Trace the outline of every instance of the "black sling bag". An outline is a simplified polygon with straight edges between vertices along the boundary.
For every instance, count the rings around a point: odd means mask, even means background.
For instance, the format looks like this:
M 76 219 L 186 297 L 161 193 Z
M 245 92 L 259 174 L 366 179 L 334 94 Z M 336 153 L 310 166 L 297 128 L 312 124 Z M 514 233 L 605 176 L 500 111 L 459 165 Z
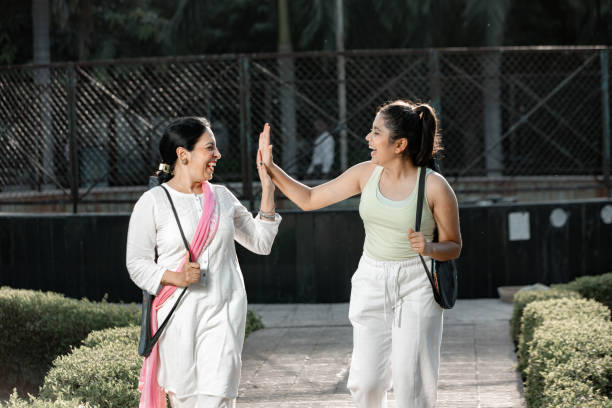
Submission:
M 451 309 L 454 305 L 457 297 L 458 287 L 458 278 L 456 266 L 454 260 L 448 261 L 438 261 L 432 258 L 431 267 L 431 272 L 422 256 L 419 253 L 419 256 L 431 285 L 435 301 L 444 309 Z M 419 232 L 421 222 L 424 198 L 425 179 L 427 170 L 426 167 L 421 167 L 419 180 L 415 226 L 415 231 Z M 434 233 L 434 242 L 437 242 L 437 230 Z

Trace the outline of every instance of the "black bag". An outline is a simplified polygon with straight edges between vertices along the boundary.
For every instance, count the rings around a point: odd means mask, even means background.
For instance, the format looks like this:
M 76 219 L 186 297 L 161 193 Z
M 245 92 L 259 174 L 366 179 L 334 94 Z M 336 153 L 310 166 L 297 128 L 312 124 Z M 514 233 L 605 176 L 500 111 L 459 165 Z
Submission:
M 148 357 L 163 331 L 170 318 L 173 314 L 185 293 L 187 288 L 184 288 L 164 321 L 153 336 L 151 333 L 151 310 L 153 301 L 155 296 L 143 290 L 143 297 L 141 323 L 141 327 L 138 350 L 140 356 Z M 166 188 L 160 186 L 165 192 L 170 203 L 185 246 L 189 254 L 189 261 L 192 262 L 189 246 L 184 234 L 174 205 L 169 193 Z M 159 185 L 158 177 L 152 176 L 149 183 L 150 188 Z M 157 249 L 155 260 L 157 263 Z
M 444 309 L 451 309 L 454 305 L 457 297 L 458 289 L 458 278 L 455 260 L 445 261 L 438 261 L 432 258 L 431 272 L 420 253 L 419 256 L 431 285 L 435 301 Z M 415 227 L 417 233 L 420 229 L 424 198 L 425 177 L 427 169 L 423 166 L 420 171 L 418 190 L 417 205 Z M 434 242 L 437 242 L 437 231 L 434 231 Z

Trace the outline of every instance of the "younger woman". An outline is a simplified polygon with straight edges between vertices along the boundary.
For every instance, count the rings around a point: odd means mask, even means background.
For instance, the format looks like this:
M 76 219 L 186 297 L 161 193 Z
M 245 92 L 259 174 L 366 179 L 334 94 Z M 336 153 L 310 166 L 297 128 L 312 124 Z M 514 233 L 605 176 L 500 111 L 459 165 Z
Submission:
M 304 210 L 319 209 L 361 193 L 359 212 L 365 227 L 364 251 L 357 270 L 352 278 L 349 318 L 353 326 L 353 351 L 348 386 L 356 406 L 363 408 L 377 408 L 386 406 L 386 393 L 393 386 L 397 408 L 434 407 L 436 398 L 443 315 L 442 310 L 434 299 L 431 286 L 418 255 L 443 261 L 458 258 L 462 246 L 457 203 L 453 190 L 442 176 L 426 167 L 439 147 L 436 115 L 429 105 L 398 100 L 382 106 L 375 116 L 370 133 L 365 138 L 371 150 L 371 160 L 355 165 L 333 180 L 312 189 L 291 178 L 273 162 L 268 124 L 260 135 L 259 147 L 263 164 L 274 182 L 287 197 Z M 425 194 L 420 232 L 414 232 L 419 171 L 427 171 Z M 432 242 L 435 227 L 438 231 L 439 242 Z

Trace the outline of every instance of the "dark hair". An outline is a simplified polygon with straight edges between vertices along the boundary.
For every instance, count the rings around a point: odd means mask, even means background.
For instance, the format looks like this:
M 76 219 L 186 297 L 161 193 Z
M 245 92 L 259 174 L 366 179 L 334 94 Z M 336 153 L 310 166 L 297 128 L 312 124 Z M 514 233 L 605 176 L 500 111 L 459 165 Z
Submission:
M 381 113 L 386 126 L 390 131 L 390 141 L 393 142 L 403 138 L 407 138 L 407 147 L 402 153 L 409 157 L 415 166 L 423 166 L 434 167 L 433 155 L 442 150 L 440 138 L 438 131 L 438 121 L 434 110 L 429 104 L 417 104 L 404 100 L 395 100 L 379 107 L 377 113 Z
M 176 151 L 178 147 L 182 147 L 189 151 L 192 151 L 196 143 L 204 133 L 210 131 L 210 123 L 205 117 L 181 117 L 174 120 L 166 127 L 159 144 L 159 150 L 161 158 L 161 162 L 170 166 L 170 172 L 156 171 L 160 182 L 164 182 L 172 178 L 176 162 L 178 158 Z

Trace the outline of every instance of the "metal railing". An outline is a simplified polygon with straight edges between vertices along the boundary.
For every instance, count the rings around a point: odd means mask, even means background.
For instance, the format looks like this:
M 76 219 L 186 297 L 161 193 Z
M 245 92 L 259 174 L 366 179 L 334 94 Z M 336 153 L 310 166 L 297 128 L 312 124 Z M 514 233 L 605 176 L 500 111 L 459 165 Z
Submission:
M 88 62 L 0 68 L 0 202 L 19 201 L 17 192 L 58 190 L 52 201 L 70 201 L 73 205 L 90 200 L 93 189 L 145 185 L 159 160 L 158 143 L 165 125 L 175 116 L 202 115 L 209 118 L 223 157 L 216 169 L 217 180 L 234 186 L 241 198 L 252 201 L 257 192 L 252 185 L 257 176 L 253 169 L 259 131 L 265 122 L 271 122 L 277 160 L 298 178 L 322 177 L 308 172 L 317 135 L 312 124 L 318 120 L 326 123 L 334 139 L 334 159 L 330 172 L 322 176 L 333 177 L 351 165 L 370 158 L 365 138 L 378 105 L 397 98 L 431 102 L 438 112 L 445 149 L 441 162 L 443 173 L 454 183 L 471 178 L 506 179 L 527 176 L 583 176 L 597 185 L 610 189 L 610 146 L 609 47 L 508 47 L 502 48 L 398 50 L 204 56 Z

